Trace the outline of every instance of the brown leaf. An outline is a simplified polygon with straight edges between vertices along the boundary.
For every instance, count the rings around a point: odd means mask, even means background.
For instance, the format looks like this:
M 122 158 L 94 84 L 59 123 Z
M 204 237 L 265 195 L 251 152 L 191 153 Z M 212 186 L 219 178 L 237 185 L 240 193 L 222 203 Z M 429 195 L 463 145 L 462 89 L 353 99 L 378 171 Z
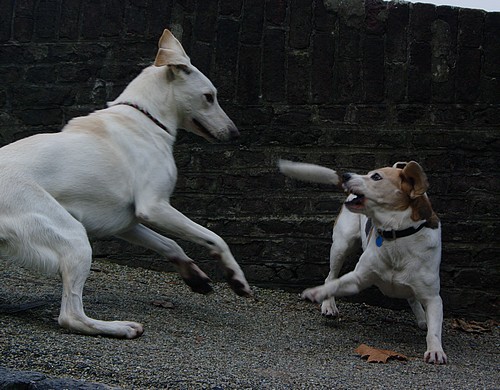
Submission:
M 175 308 L 175 305 L 171 302 L 167 300 L 155 300 L 150 303 L 155 306 L 164 308 L 173 309 Z
M 499 321 L 489 320 L 484 322 L 470 321 L 466 321 L 462 319 L 453 319 L 451 325 L 453 329 L 462 331 L 470 333 L 482 333 L 491 331 L 494 328 L 500 325 Z
M 369 362 L 386 363 L 389 358 L 392 358 L 400 360 L 409 360 L 406 356 L 394 351 L 387 350 L 383 350 L 371 347 L 365 344 L 362 344 L 355 349 L 355 352 L 361 356 L 362 358 L 367 357 Z

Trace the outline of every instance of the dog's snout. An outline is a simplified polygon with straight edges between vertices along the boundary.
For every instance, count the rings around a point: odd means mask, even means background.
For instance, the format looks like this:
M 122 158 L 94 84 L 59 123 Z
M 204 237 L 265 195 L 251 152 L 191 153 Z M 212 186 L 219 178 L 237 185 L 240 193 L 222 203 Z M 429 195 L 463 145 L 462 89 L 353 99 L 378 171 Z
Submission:
M 234 125 L 230 125 L 228 129 L 229 134 L 229 138 L 232 140 L 239 138 L 240 134 L 236 126 Z
M 342 173 L 342 179 L 344 183 L 349 181 L 352 177 L 352 174 L 348 173 L 344 173 L 343 175 Z

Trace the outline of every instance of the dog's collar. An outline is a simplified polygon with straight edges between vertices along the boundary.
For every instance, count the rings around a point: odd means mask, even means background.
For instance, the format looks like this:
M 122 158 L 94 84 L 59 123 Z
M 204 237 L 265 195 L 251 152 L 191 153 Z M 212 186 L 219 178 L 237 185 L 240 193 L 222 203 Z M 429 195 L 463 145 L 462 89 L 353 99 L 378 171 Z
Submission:
M 379 248 L 382 244 L 384 239 L 390 240 L 394 240 L 398 238 L 406 237 L 414 234 L 418 232 L 425 227 L 429 226 L 427 221 L 421 224 L 417 227 L 411 227 L 406 229 L 400 230 L 386 230 L 376 229 L 377 234 L 376 243 Z
M 147 117 L 154 123 L 159 127 L 166 132 L 171 135 L 171 133 L 168 128 L 151 114 L 146 110 L 134 103 L 128 102 L 118 102 L 120 103 L 113 104 L 113 106 L 120 105 L 126 105 L 131 107 L 139 111 L 145 115 Z

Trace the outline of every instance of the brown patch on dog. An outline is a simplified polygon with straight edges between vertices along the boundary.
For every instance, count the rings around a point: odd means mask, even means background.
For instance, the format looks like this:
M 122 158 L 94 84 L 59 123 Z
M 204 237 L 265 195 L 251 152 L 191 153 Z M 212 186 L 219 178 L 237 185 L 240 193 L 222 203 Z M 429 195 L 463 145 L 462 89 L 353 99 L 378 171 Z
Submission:
M 91 116 L 79 117 L 70 120 L 64 130 L 66 132 L 72 131 L 92 134 L 99 137 L 103 138 L 107 138 L 106 122 L 98 117 L 98 115 L 89 115 Z
M 429 186 L 427 177 L 425 173 L 419 164 L 414 161 L 410 161 L 404 168 L 401 172 L 402 185 L 402 189 L 413 199 L 424 195 L 427 190 Z
M 429 187 L 427 176 L 419 164 L 411 160 L 400 172 L 401 182 L 401 189 L 409 196 L 409 204 L 412 209 L 412 213 L 411 217 L 413 221 L 426 220 L 429 226 L 434 229 L 439 226 L 439 219 L 433 210 L 429 199 L 426 192 Z

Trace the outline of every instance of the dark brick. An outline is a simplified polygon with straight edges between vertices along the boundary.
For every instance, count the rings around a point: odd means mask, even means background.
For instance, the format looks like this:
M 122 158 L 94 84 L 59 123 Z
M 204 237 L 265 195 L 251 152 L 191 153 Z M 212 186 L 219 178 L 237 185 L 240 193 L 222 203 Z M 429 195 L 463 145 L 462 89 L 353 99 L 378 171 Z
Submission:
M 14 18 L 13 29 L 13 34 L 14 40 L 21 42 L 27 42 L 31 41 L 33 34 L 34 26 L 34 22 L 32 17 L 27 17 L 17 16 Z
M 392 62 L 406 62 L 407 56 L 407 33 L 409 18 L 409 3 L 402 4 L 400 3 L 390 3 L 388 7 L 388 14 L 385 38 L 385 49 L 387 61 Z
M 310 38 L 312 26 L 312 3 L 305 2 L 302 0 L 291 0 L 290 5 L 290 19 L 289 42 L 290 47 L 296 49 L 305 49 L 309 47 L 310 43 Z
M 384 41 L 382 37 L 367 35 L 363 43 L 363 80 L 364 100 L 367 102 L 379 102 L 383 100 L 384 96 Z
M 238 22 L 228 19 L 222 19 L 218 22 L 217 31 L 217 42 L 215 60 L 215 82 L 220 94 L 227 98 L 231 99 L 234 97 L 236 88 L 237 67 L 239 43 L 239 31 L 240 25 Z
M 25 78 L 27 82 L 35 84 L 40 84 L 53 83 L 56 81 L 56 77 L 55 67 L 51 65 L 50 66 L 44 65 L 36 65 L 26 69 Z
M 439 19 L 434 22 L 432 27 L 433 37 L 431 43 L 432 57 L 431 70 L 432 78 L 432 100 L 438 102 L 453 102 L 455 94 L 455 76 L 456 54 L 456 48 L 451 46 L 451 36 L 450 25 L 444 21 Z
M 80 8 L 82 0 L 62 0 L 61 7 L 61 13 L 59 27 L 59 37 L 64 39 L 68 39 L 75 40 L 79 37 Z
M 139 5 L 131 4 L 125 9 L 125 22 L 124 26 L 126 34 L 130 37 L 143 36 L 146 30 L 147 22 L 147 11 L 143 3 Z
M 386 63 L 384 72 L 385 76 L 385 94 L 386 98 L 391 102 L 398 103 L 405 101 L 406 96 L 407 74 L 407 65 L 403 63 L 393 63 L 395 64 Z
M 430 42 L 432 35 L 431 28 L 432 24 L 437 17 L 436 10 L 436 6 L 432 4 L 416 3 L 411 5 L 411 10 L 409 26 L 409 32 L 411 39 L 417 42 Z
M 315 103 L 325 103 L 333 101 L 333 78 L 334 56 L 334 40 L 332 34 L 328 33 L 316 33 L 313 37 L 313 46 L 311 70 L 311 81 L 312 101 Z
M 105 24 L 104 16 L 104 5 L 101 1 L 95 0 L 82 1 L 82 9 L 81 13 L 82 23 L 81 36 L 85 39 L 95 39 L 101 36 L 103 28 Z
M 241 21 L 241 42 L 247 44 L 259 44 L 261 43 L 263 28 L 264 18 L 265 0 L 256 0 L 252 1 L 245 1 L 243 7 L 243 13 Z
M 319 110 L 319 115 L 321 120 L 325 120 L 335 122 L 343 122 L 346 114 L 346 106 L 342 105 L 340 106 L 330 106 L 326 107 L 322 106 Z
M 500 13 L 488 13 L 485 18 L 484 37 L 483 49 L 484 55 L 484 73 L 489 76 L 494 77 L 500 77 Z
M 463 48 L 458 52 L 459 56 L 457 62 L 456 91 L 456 95 L 457 102 L 475 102 L 479 94 L 481 63 L 481 52 L 479 49 L 469 48 Z
M 426 117 L 426 109 L 420 106 L 416 106 L 410 105 L 412 106 L 397 106 L 397 119 L 399 123 L 404 124 L 414 124 L 419 122 L 423 122 Z
M 266 12 L 266 21 L 276 26 L 282 26 L 285 21 L 286 16 L 287 4 L 288 2 L 285 0 L 266 0 L 265 10 Z
M 213 43 L 215 36 L 215 32 L 217 24 L 217 1 L 197 1 L 196 14 L 194 26 L 194 32 L 196 40 L 208 43 Z
M 20 81 L 20 80 L 23 76 L 24 72 L 22 68 L 18 66 L 7 66 L 3 67 L 4 66 L 0 67 L 0 84 L 4 86 L 9 84 L 11 85 L 16 83 Z
M 463 47 L 477 48 L 481 46 L 483 33 L 483 27 L 484 11 L 472 9 L 461 9 L 459 13 L 459 17 L 458 21 L 459 25 L 458 44 Z
M 287 83 L 287 102 L 292 105 L 305 104 L 309 101 L 309 96 L 310 86 L 309 82 L 310 76 L 310 60 L 309 55 L 305 53 L 298 52 L 288 54 L 288 73 L 286 81 Z
M 368 34 L 381 35 L 385 32 L 387 14 L 386 11 L 387 7 L 387 3 L 385 3 L 381 0 L 365 0 L 365 30 Z
M 430 44 L 426 43 L 413 42 L 410 46 L 410 64 L 408 70 L 408 102 L 426 102 L 430 101 L 431 93 L 431 48 Z
M 163 32 L 163 30 L 170 27 L 172 16 L 173 0 L 150 0 L 148 4 L 147 16 L 149 37 L 153 39 L 157 37 L 159 38 Z M 120 1 L 120 3 L 124 3 Z M 118 1 L 120 0 L 113 0 Z
M 36 22 L 35 27 L 35 33 L 38 39 L 52 39 L 56 38 L 58 29 L 59 13 L 59 2 L 55 0 L 43 0 L 38 3 L 36 10 L 35 17 Z
M 126 13 L 125 11 L 125 2 L 118 0 L 106 0 L 104 7 L 104 18 L 106 22 L 103 27 L 103 35 L 107 37 L 121 37 L 124 29 L 126 27 L 128 33 L 133 33 L 133 32 L 141 34 L 143 31 L 145 26 L 136 26 L 134 27 L 131 19 L 138 20 L 143 16 L 143 10 L 137 19 L 131 17 L 131 13 L 136 11 L 131 6 Z M 124 28 L 124 20 L 128 24 Z
M 63 122 L 63 116 L 61 108 L 53 108 L 51 109 L 33 109 L 23 110 L 16 113 L 17 118 L 25 125 L 38 126 L 56 126 L 60 127 Z
M 237 94 L 237 99 L 239 103 L 253 105 L 258 104 L 261 88 L 260 76 L 261 70 L 261 47 L 241 45 L 240 47 L 238 69 Z
M 333 32 L 337 20 L 335 14 L 326 9 L 324 1 L 315 1 L 314 5 L 313 22 L 313 26 L 315 30 L 323 32 Z
M 358 30 L 345 23 L 339 23 L 339 30 L 338 35 L 336 39 L 337 43 L 336 52 L 336 57 L 340 59 L 359 59 L 362 57 L 361 36 L 358 32 Z
M 203 73 L 209 77 L 212 67 L 212 59 L 213 49 L 211 45 L 203 42 L 195 42 L 193 45 L 193 51 L 191 55 L 191 60 L 194 65 Z
M 267 29 L 264 35 L 263 51 L 262 58 L 262 88 L 263 98 L 268 101 L 283 101 L 285 97 L 285 32 L 280 30 L 271 29 Z
M 10 40 L 11 36 L 11 26 L 13 14 L 14 7 L 14 3 L 10 0 L 0 0 L 0 10 L 3 10 L 0 13 L 0 42 L 4 42 Z
M 360 61 L 356 60 L 339 60 L 341 59 L 335 61 L 333 90 L 334 100 L 337 103 L 343 102 L 347 103 L 352 102 L 358 102 L 362 95 L 361 88 L 361 84 L 359 81 L 361 78 L 361 72 L 362 66 Z
M 220 15 L 236 17 L 239 17 L 241 14 L 243 0 L 219 0 L 219 9 Z

